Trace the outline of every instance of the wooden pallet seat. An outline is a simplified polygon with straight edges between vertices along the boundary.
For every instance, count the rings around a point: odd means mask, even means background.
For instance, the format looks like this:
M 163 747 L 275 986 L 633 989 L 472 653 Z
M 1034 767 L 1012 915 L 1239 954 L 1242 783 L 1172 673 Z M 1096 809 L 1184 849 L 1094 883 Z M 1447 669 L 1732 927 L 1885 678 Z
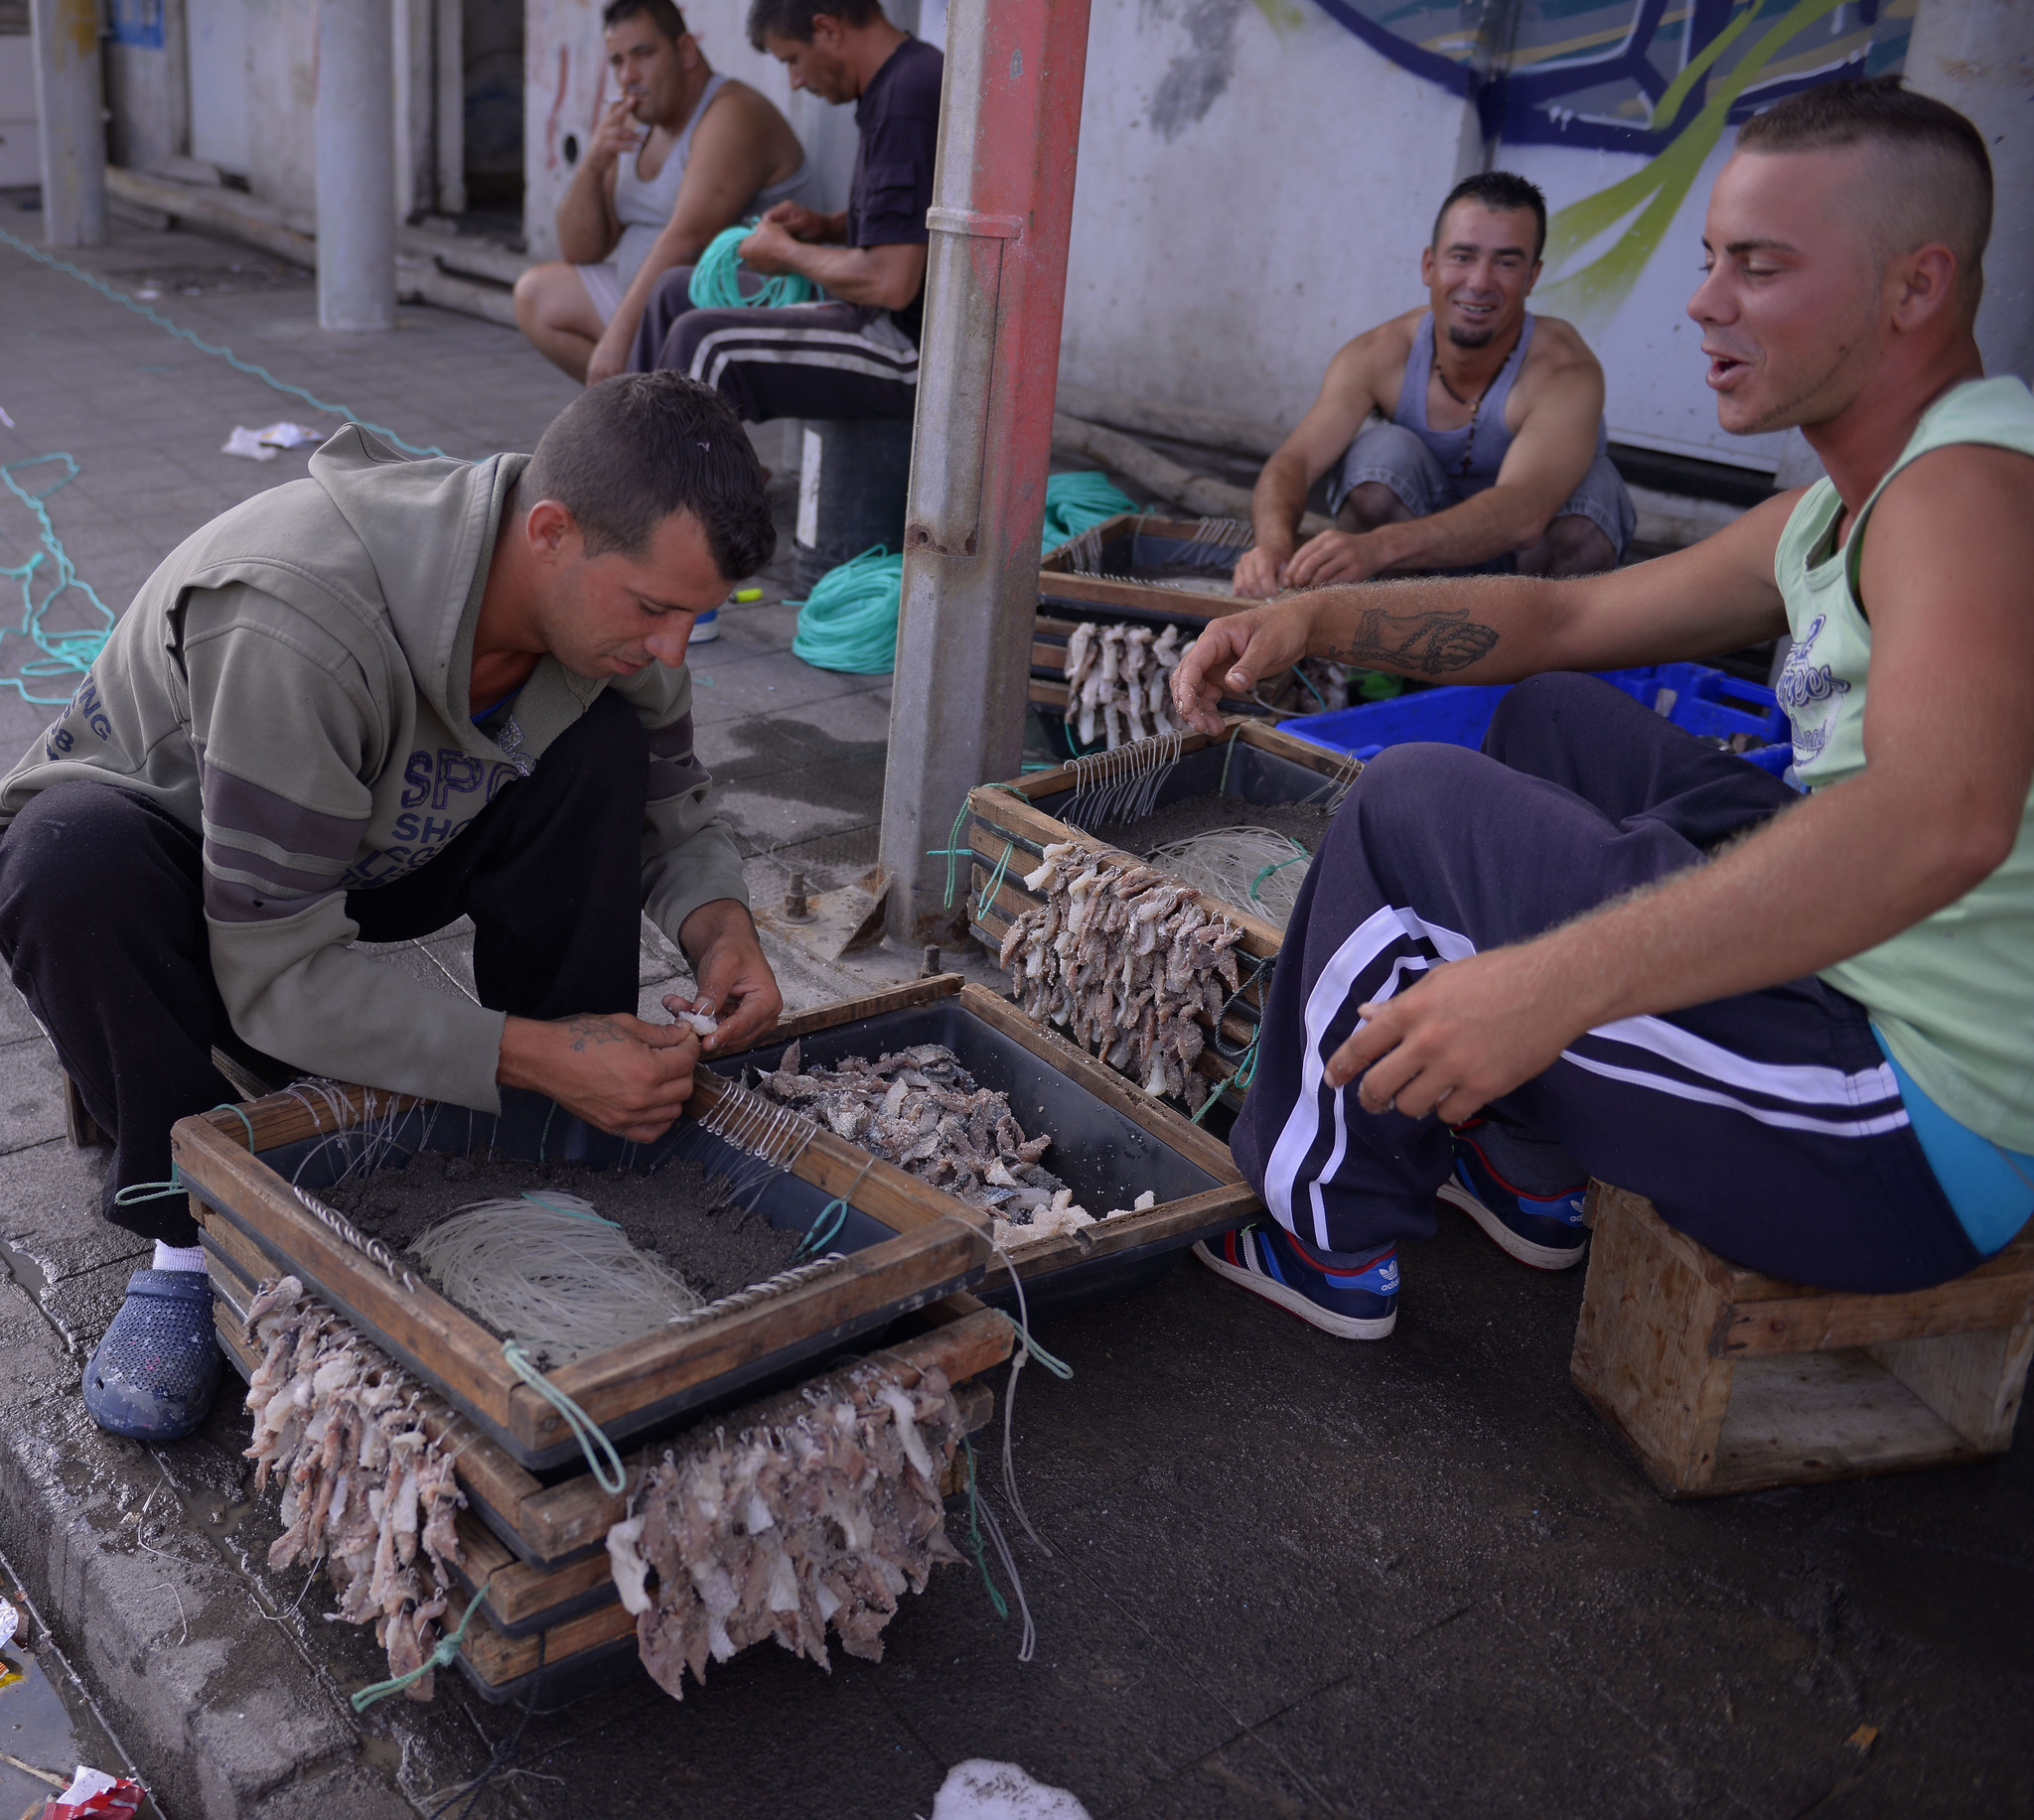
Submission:
M 1834 1293 L 1777 1280 L 1730 1264 L 1665 1222 L 1645 1197 L 1599 1183 L 1589 1191 L 1593 1233 L 1583 1307 L 1571 1360 L 1573 1382 L 1633 1449 L 1656 1485 L 1671 1497 L 1702 1496 L 1982 1461 L 2009 1449 L 2034 1346 L 2034 1236 L 2024 1233 L 1977 1270 L 1932 1289 L 1889 1295 Z

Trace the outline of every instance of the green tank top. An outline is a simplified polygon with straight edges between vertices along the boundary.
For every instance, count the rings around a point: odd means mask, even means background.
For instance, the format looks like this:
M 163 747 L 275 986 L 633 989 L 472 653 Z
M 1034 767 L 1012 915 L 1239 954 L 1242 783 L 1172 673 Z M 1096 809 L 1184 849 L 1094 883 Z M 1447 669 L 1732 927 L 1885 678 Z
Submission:
M 2030 793 L 2012 853 L 1998 869 L 1964 896 L 1888 940 L 1822 972 L 1821 978 L 1864 1004 L 1890 1051 L 1927 1095 L 1959 1122 L 2012 1151 L 2034 1152 L 2034 791 Z M 1816 484 L 1793 511 L 1779 543 L 1776 568 L 1794 643 L 1777 688 L 1792 725 L 1796 773 L 1811 791 L 1840 782 L 1866 768 L 1862 738 L 1872 631 L 1857 603 L 1857 581 L 1870 512 L 1887 484 L 1904 466 L 1936 448 L 1968 443 L 1995 445 L 2034 457 L 2034 396 L 2019 378 L 2001 377 L 1965 382 L 1947 392 L 1925 413 L 1905 449 L 1861 509 L 1845 547 L 1832 545 L 1841 499 L 1828 480 Z

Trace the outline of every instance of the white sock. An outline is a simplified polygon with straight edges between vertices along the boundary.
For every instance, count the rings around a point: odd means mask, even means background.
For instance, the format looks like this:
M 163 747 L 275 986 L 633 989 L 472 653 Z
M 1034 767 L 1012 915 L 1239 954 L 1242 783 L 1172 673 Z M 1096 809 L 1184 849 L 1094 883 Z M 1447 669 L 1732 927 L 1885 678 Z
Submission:
M 151 1268 L 160 1271 L 203 1272 L 208 1268 L 202 1244 L 184 1248 L 170 1246 L 161 1241 L 156 1241 Z

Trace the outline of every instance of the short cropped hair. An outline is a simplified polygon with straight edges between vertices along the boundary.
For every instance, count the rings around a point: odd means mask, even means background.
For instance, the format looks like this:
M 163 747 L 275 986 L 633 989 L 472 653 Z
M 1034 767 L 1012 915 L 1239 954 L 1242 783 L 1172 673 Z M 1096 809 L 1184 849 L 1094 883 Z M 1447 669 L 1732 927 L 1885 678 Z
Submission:
M 1885 155 L 1892 181 L 1873 184 L 1858 197 L 1875 246 L 1882 262 L 1936 240 L 1948 245 L 1957 257 L 1970 308 L 1981 290 L 1981 260 L 1989 238 L 1993 211 L 1993 173 L 1983 137 L 1964 115 L 1941 101 L 1905 88 L 1899 75 L 1823 83 L 1790 95 L 1743 123 L 1735 141 L 1740 152 L 1781 153 L 1874 145 Z
M 756 573 L 775 553 L 776 535 L 761 464 L 732 408 L 719 392 L 678 371 L 619 375 L 585 390 L 557 416 L 541 437 L 517 488 L 525 508 L 542 498 L 556 501 L 574 514 L 589 558 L 616 550 L 631 557 L 641 553 L 662 520 L 683 509 L 699 519 L 721 576 L 733 582 Z
M 1532 259 L 1537 263 L 1543 251 L 1546 235 L 1547 210 L 1543 194 L 1536 185 L 1511 172 L 1495 171 L 1474 174 L 1462 180 L 1449 192 L 1435 217 L 1432 245 L 1439 248 L 1442 225 L 1449 210 L 1458 201 L 1471 200 L 1496 212 L 1531 210 L 1537 227 Z
M 688 29 L 681 12 L 672 0 L 609 0 L 602 10 L 601 21 L 603 30 L 611 29 L 634 17 L 647 16 L 657 32 L 673 43 L 685 35 Z
M 751 0 L 746 27 L 752 47 L 762 53 L 766 48 L 766 35 L 792 42 L 810 43 L 814 37 L 813 21 L 820 16 L 829 16 L 850 27 L 860 27 L 883 15 L 880 0 Z

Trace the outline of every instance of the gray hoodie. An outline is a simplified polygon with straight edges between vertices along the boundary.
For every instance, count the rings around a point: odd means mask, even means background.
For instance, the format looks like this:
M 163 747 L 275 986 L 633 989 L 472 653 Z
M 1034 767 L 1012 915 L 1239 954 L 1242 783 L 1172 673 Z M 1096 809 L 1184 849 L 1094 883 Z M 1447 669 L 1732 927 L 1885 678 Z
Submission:
M 505 783 L 524 774 L 608 686 L 633 703 L 649 732 L 652 758 L 642 855 L 645 910 L 673 940 L 690 910 L 719 898 L 747 902 L 737 847 L 705 803 L 711 778 L 694 758 L 689 671 L 655 665 L 612 682 L 575 677 L 546 655 L 489 736 L 472 725 L 468 694 L 474 633 L 504 500 L 527 457 L 406 462 L 361 428 L 348 427 L 312 456 L 308 478 L 258 495 L 205 526 L 170 555 L 143 586 L 71 702 L 0 786 L 0 827 L 40 790 L 71 778 L 112 783 L 149 796 L 203 836 L 206 908 L 214 972 L 236 1032 L 255 1047 L 308 1071 L 495 1111 L 503 1015 L 432 989 L 355 949 L 345 894 L 402 877 L 444 850 Z

